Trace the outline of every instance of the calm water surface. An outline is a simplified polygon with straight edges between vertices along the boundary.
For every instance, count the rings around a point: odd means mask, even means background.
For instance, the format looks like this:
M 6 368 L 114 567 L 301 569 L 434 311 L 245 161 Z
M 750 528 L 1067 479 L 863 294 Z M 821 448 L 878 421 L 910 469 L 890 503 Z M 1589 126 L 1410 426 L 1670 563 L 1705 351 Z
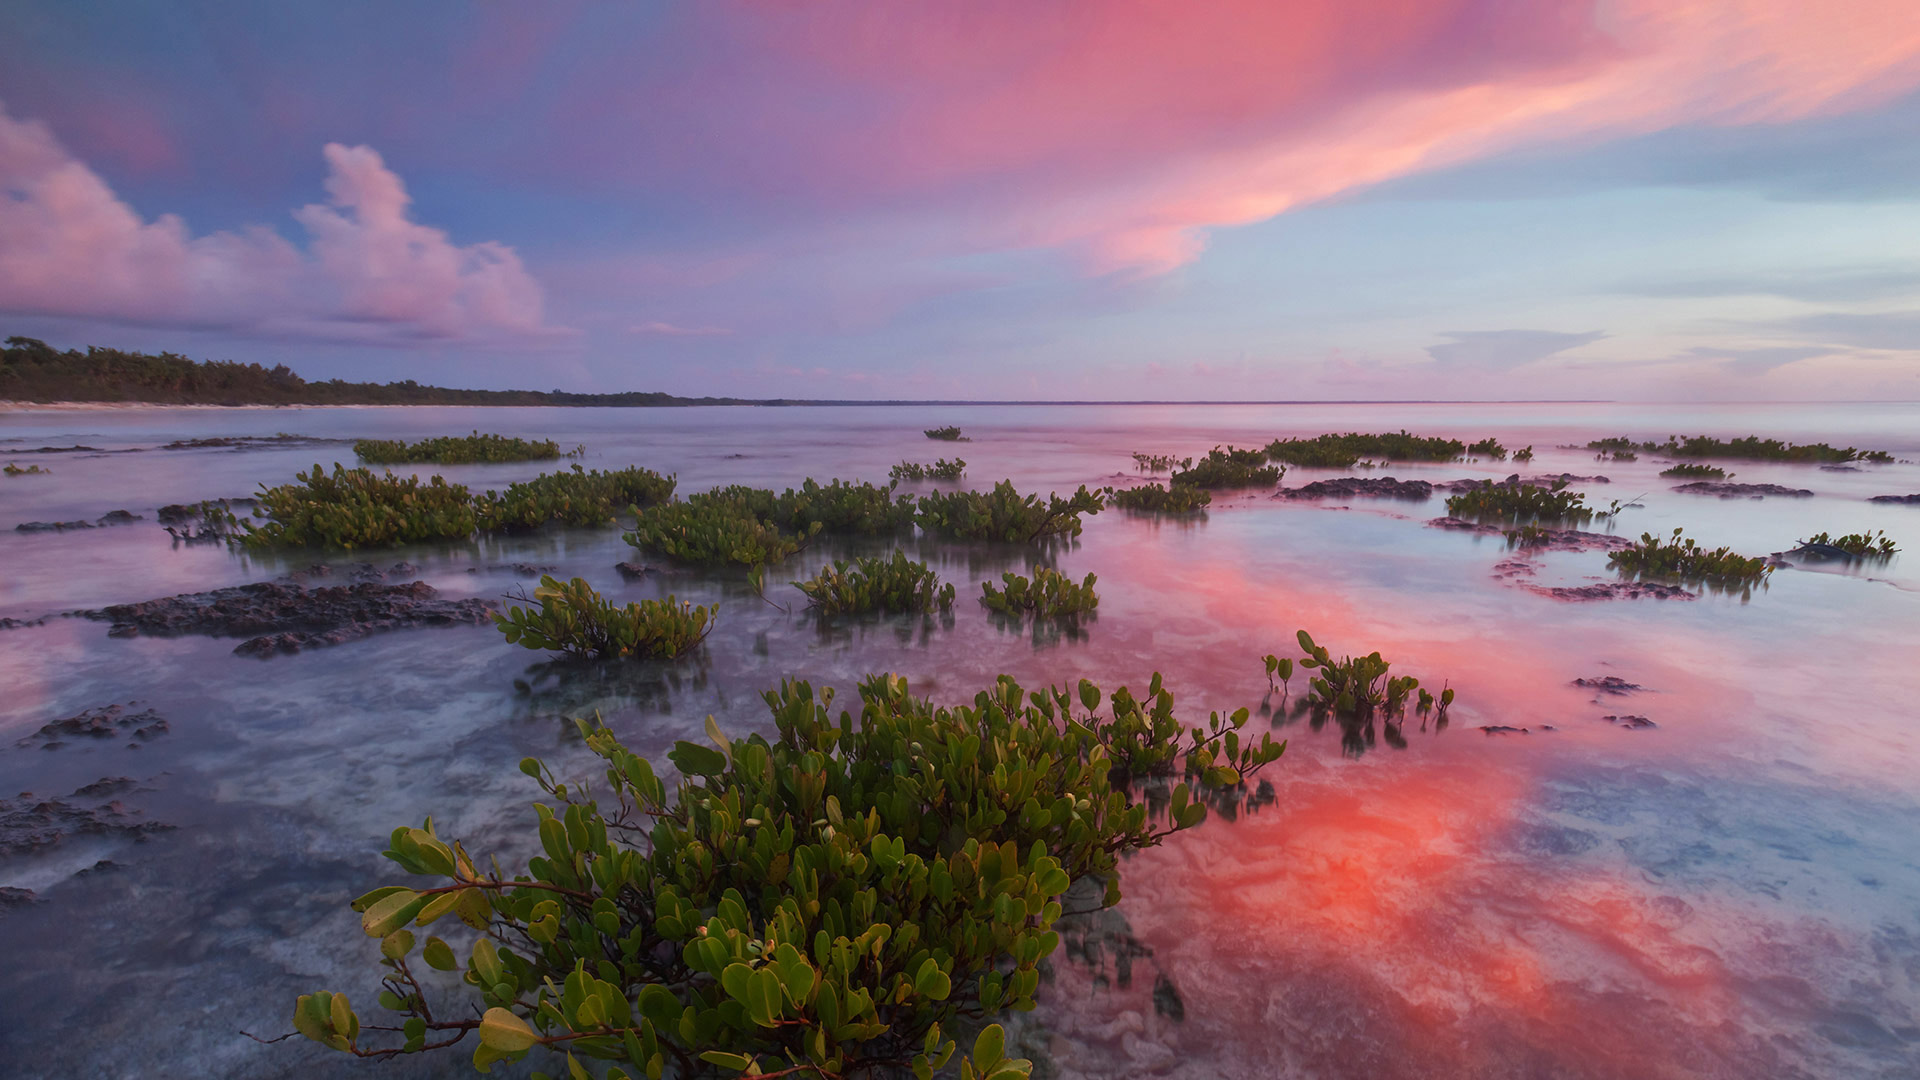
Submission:
M 892 463 L 960 454 L 970 483 L 1046 491 L 1132 480 L 1131 450 L 1190 453 L 1324 431 L 1401 429 L 1537 447 L 1531 473 L 1606 474 L 1589 501 L 1632 500 L 1618 532 L 1671 530 L 1763 555 L 1813 533 L 1885 529 L 1904 545 L 1920 544 L 1920 508 L 1869 504 L 1869 495 L 1920 493 L 1920 406 L 1473 405 L 586 410 L 347 409 L 34 411 L 0 414 L 0 459 L 48 465 L 52 476 L 0 478 L 0 616 L 47 622 L 0 632 L 0 795 L 19 807 L 110 776 L 134 778 L 127 809 L 176 827 L 143 841 L 84 835 L 0 863 L 0 885 L 34 890 L 38 902 L 0 909 L 0 1072 L 18 1077 L 395 1077 L 468 1075 L 463 1057 L 362 1064 L 298 1041 L 261 1046 L 238 1033 L 281 1034 L 297 993 L 329 986 L 371 1003 L 376 956 L 346 901 L 394 876 L 378 853 L 390 829 L 428 815 L 473 847 L 524 855 L 533 790 L 512 764 L 530 753 L 580 775 L 588 766 L 565 718 L 599 711 L 636 748 L 659 754 L 713 713 L 728 730 L 770 729 L 759 692 L 790 676 L 851 691 L 863 673 L 894 670 L 937 699 L 967 698 L 1003 671 L 1031 686 L 1089 678 L 1108 688 L 1163 672 L 1186 717 L 1248 704 L 1291 740 L 1268 807 L 1182 835 L 1126 865 L 1124 903 L 1091 933 L 1098 961 L 1062 962 L 1019 1039 L 1059 1077 L 1911 1077 L 1920 1073 L 1920 568 L 1908 555 L 1855 573 L 1784 569 L 1750 597 L 1564 603 L 1525 588 L 1609 579 L 1601 553 L 1549 554 L 1528 577 L 1497 577 L 1503 542 L 1425 527 L 1441 502 L 1301 503 L 1235 493 L 1196 523 L 1099 514 L 1059 567 L 1100 576 L 1101 609 L 1081 639 L 1002 629 L 966 597 L 1034 554 L 1010 547 L 903 541 L 960 588 L 954 619 L 819 622 L 763 604 L 737 575 L 671 571 L 628 584 L 612 566 L 634 554 L 611 529 L 385 552 L 449 595 L 499 596 L 532 582 L 514 563 L 554 567 L 622 600 L 668 594 L 721 609 L 703 653 L 678 665 L 555 666 L 482 628 L 412 630 L 265 661 L 232 655 L 231 639 L 108 639 L 104 625 L 58 613 L 276 577 L 316 561 L 177 547 L 152 519 L 159 504 L 246 494 L 313 464 L 352 459 L 345 443 L 284 450 L 158 450 L 174 438 L 283 432 L 339 439 L 494 431 L 585 444 L 588 467 L 639 464 L 678 475 L 682 494 L 729 482 L 784 487 L 809 476 L 881 480 Z M 1337 652 L 1382 651 L 1401 670 L 1460 692 L 1447 729 L 1407 727 L 1403 745 L 1314 728 L 1267 698 L 1261 659 L 1306 627 Z M 1890 449 L 1903 462 L 1854 472 L 1734 462 L 1738 480 L 1812 488 L 1813 499 L 1724 500 L 1673 493 L 1652 456 L 1624 465 L 1560 447 L 1607 435 L 1750 434 Z M 146 744 L 14 745 L 51 720 L 130 700 L 163 714 L 172 731 Z M 96 518 L 120 508 L 146 517 L 134 525 L 55 534 L 16 534 L 15 523 Z M 1374 473 L 1436 480 L 1505 475 L 1516 466 L 1487 462 L 1389 467 Z M 534 476 L 537 465 L 430 469 L 479 489 Z M 768 576 L 791 581 L 868 544 L 811 548 Z M 1600 699 L 1571 680 L 1607 674 L 1645 686 L 1643 693 Z M 974 441 L 934 444 L 920 429 L 959 423 Z M 1658 726 L 1627 731 L 1607 715 L 1645 715 Z M 79 443 L 101 452 L 25 454 Z M 1330 474 L 1295 469 L 1288 486 Z

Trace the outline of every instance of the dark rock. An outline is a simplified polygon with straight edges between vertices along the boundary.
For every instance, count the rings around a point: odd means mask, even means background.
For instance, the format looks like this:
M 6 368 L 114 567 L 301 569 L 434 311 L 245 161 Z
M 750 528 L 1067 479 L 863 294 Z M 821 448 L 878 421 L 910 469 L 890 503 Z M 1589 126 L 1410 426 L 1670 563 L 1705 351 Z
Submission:
M 1774 484 L 1754 484 L 1714 481 L 1697 481 L 1676 486 L 1673 490 L 1677 492 L 1696 494 L 1709 494 L 1724 498 L 1779 496 L 1788 497 L 1812 497 L 1814 492 L 1807 489 L 1796 489 Z
M 309 589 L 295 580 L 251 584 L 81 612 L 82 617 L 111 622 L 110 637 L 200 635 L 248 638 L 233 650 L 238 654 L 264 656 L 350 641 L 377 633 L 431 625 L 484 625 L 496 603 L 483 599 L 444 600 L 425 582 L 391 585 L 369 582 Z
M 109 512 L 95 521 L 43 522 L 29 522 L 16 525 L 16 531 L 31 533 L 75 530 L 128 524 L 144 519 L 125 510 L 116 510 Z
M 355 440 L 338 438 L 322 438 L 281 433 L 271 436 L 242 436 L 194 438 L 174 441 L 162 446 L 161 450 L 219 449 L 245 450 L 263 448 L 281 448 L 346 443 Z
M 138 785 L 131 777 L 106 777 L 77 789 L 74 793 L 75 796 L 94 798 L 105 798 L 127 793 L 135 789 Z
M 1592 689 L 1601 694 L 1622 696 L 1645 689 L 1641 685 L 1632 683 L 1616 676 L 1609 675 L 1591 678 L 1576 678 L 1571 685 Z
M 39 626 L 46 624 L 46 617 L 26 620 L 8 617 L 9 618 L 0 618 L 0 630 L 4 630 Z
M 1585 476 L 1568 473 L 1561 474 L 1539 475 L 1527 478 L 1524 483 L 1540 486 L 1550 486 L 1555 483 L 1594 483 L 1603 484 L 1610 483 L 1610 478 L 1604 475 L 1597 475 Z
M 1616 724 L 1623 728 L 1635 730 L 1658 727 L 1655 723 L 1645 716 L 1629 715 L 1608 715 L 1601 718 L 1608 722 Z
M 36 738 L 42 740 L 42 748 L 51 749 L 64 745 L 64 740 L 70 738 L 112 738 L 130 733 L 144 740 L 150 740 L 169 730 L 167 722 L 151 709 L 130 711 L 138 702 L 129 702 L 124 706 L 117 704 L 86 710 L 74 716 L 48 723 L 18 745 L 30 745 Z
M 1853 561 L 1860 557 L 1842 548 L 1833 545 L 1820 543 L 1805 543 L 1783 554 L 1799 556 L 1812 561 Z
M 1893 504 L 1920 505 L 1920 494 L 1911 494 L 1907 495 L 1886 495 L 1870 497 L 1869 501 L 1876 503 Z
M 1588 601 L 1649 598 L 1656 599 L 1691 600 L 1696 599 L 1695 593 L 1678 586 L 1654 582 L 1628 582 L 1620 581 L 1573 587 L 1527 586 L 1531 591 L 1565 601 Z
M 653 568 L 646 565 L 628 561 L 616 564 L 616 570 L 626 578 L 633 579 L 639 578 L 651 572 Z
M 1434 488 L 1431 482 L 1419 480 L 1398 480 L 1392 477 L 1367 478 L 1341 477 L 1317 481 L 1295 488 L 1282 488 L 1274 497 L 1296 498 L 1355 497 L 1390 498 L 1408 500 L 1424 500 L 1430 498 Z
M 1821 471 L 1836 472 L 1857 472 L 1861 471 L 1859 467 L 1851 465 L 1822 465 L 1818 467 Z
M 485 571 L 491 572 L 508 571 L 520 577 L 536 577 L 553 572 L 559 568 L 549 565 L 539 565 L 522 562 L 508 564 L 490 564 L 484 567 L 469 567 L 467 573 L 476 574 Z
M 1175 1022 L 1183 1022 L 1185 1018 L 1184 1002 L 1172 980 L 1163 972 L 1157 975 L 1152 992 L 1152 1000 L 1156 1012 Z
M 76 445 L 67 447 L 42 447 L 29 450 L 17 451 L 21 453 L 40 453 L 45 454 L 54 453 L 93 452 L 105 452 L 99 448 L 83 445 Z
M 1504 725 L 1484 725 L 1479 728 L 1488 735 L 1523 734 L 1530 734 L 1527 728 L 1520 728 Z
M 133 810 L 116 800 L 97 805 L 87 805 L 93 798 L 78 792 L 68 798 L 33 802 L 26 794 L 17 800 L 0 799 L 0 858 L 44 851 L 76 835 L 102 835 L 144 840 L 154 833 L 171 829 L 171 825 L 146 819 L 140 811 Z
M 25 906 L 38 901 L 38 897 L 32 890 L 10 886 L 0 886 L 0 910 Z

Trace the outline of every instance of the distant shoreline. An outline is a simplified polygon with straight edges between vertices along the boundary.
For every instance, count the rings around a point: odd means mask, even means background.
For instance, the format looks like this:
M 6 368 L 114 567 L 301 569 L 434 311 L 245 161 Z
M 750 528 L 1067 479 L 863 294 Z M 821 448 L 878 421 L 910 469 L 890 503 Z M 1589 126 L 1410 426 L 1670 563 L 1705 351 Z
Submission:
M 581 409 L 586 408 L 646 409 L 715 408 L 928 407 L 998 407 L 1235 406 L 1408 405 L 1619 404 L 1615 399 L 1352 399 L 1239 401 L 1225 400 L 943 400 L 793 400 L 771 399 L 760 401 L 676 405 L 510 404 L 454 404 L 432 403 L 385 404 L 284 403 L 268 404 L 225 404 L 128 401 L 64 401 L 44 402 L 0 400 L 0 413 L 25 412 L 162 410 L 266 410 L 451 408 L 484 409 L 517 408 Z M 1709 404 L 1767 404 L 1734 402 Z

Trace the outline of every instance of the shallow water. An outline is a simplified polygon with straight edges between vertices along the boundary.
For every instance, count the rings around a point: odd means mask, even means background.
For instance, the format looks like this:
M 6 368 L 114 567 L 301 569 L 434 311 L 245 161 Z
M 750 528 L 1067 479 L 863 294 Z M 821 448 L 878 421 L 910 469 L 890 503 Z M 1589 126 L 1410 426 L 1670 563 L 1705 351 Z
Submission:
M 1034 556 L 1014 547 L 906 541 L 962 593 L 952 619 L 817 622 L 761 603 L 737 575 L 671 571 L 628 584 L 612 568 L 634 553 L 609 529 L 336 558 L 410 561 L 443 593 L 497 597 L 533 582 L 510 564 L 552 566 L 620 599 L 663 594 L 720 606 L 720 624 L 700 654 L 676 666 L 564 667 L 505 644 L 491 628 L 420 629 L 267 660 L 233 656 L 231 639 L 107 638 L 104 625 L 58 613 L 275 577 L 312 562 L 175 546 L 152 519 L 159 504 L 245 494 L 351 449 L 157 450 L 173 438 L 282 432 L 335 439 L 493 431 L 585 444 L 588 467 L 635 464 L 678 474 L 682 494 L 734 481 L 783 488 L 808 476 L 882 479 L 893 462 L 962 455 L 973 485 L 1011 477 L 1023 491 L 1126 482 L 1134 450 L 1190 452 L 1325 431 L 1401 429 L 1537 447 L 1527 473 L 1607 474 L 1589 501 L 1632 500 L 1618 532 L 1671 530 L 1763 555 L 1814 532 L 1886 531 L 1920 544 L 1920 508 L 1868 504 L 1868 495 L 1920 493 L 1920 405 L 1611 407 L 1604 405 L 606 409 L 43 410 L 0 414 L 0 458 L 54 469 L 0 483 L 0 617 L 49 620 L 0 634 L 0 796 L 58 797 L 105 776 L 136 779 L 125 806 L 175 827 L 142 841 L 82 836 L 0 864 L 0 885 L 34 889 L 40 902 L 0 910 L 0 1057 L 21 1077 L 325 1077 L 466 1075 L 463 1057 L 372 1065 L 292 1042 L 261 1046 L 237 1033 L 282 1034 L 296 994 L 329 986 L 371 1003 L 375 954 L 345 902 L 392 877 L 378 853 L 390 828 L 428 815 L 471 847 L 522 852 L 532 788 L 511 766 L 528 753 L 577 771 L 585 760 L 565 718 L 598 710 L 637 748 L 658 753 L 713 714 L 730 731 L 769 727 L 758 693 L 790 676 L 851 690 L 862 674 L 890 669 L 935 698 L 967 698 L 1003 670 L 1031 686 L 1088 677 L 1109 688 L 1164 672 L 1185 716 L 1252 705 L 1292 741 L 1269 770 L 1275 804 L 1180 836 L 1126 865 L 1125 901 L 1100 933 L 1140 948 L 1129 979 L 1064 959 L 1021 1039 L 1062 1076 L 1909 1077 L 1920 1071 L 1920 750 L 1912 721 L 1920 682 L 1920 565 L 1906 555 L 1857 573 L 1783 569 L 1750 597 L 1565 603 L 1524 588 L 1608 579 L 1602 553 L 1542 555 L 1531 576 L 1496 577 L 1504 542 L 1425 527 L 1442 501 L 1299 504 L 1252 494 L 1225 497 L 1198 523 L 1099 514 L 1059 567 L 1099 575 L 1100 611 L 1078 640 L 1003 629 L 966 597 Z M 1270 708 L 1261 660 L 1306 627 L 1337 652 L 1381 650 L 1401 670 L 1460 691 L 1449 727 L 1354 742 Z M 1887 449 L 1906 461 L 1856 472 L 1730 462 L 1737 480 L 1813 488 L 1814 499 L 1725 500 L 1673 493 L 1653 457 L 1622 465 L 1558 445 L 1676 433 L 1751 434 Z M 120 739 L 15 747 L 45 722 L 132 700 L 167 717 L 171 732 L 131 750 Z M 1369 474 L 1432 479 L 1504 475 L 1521 467 L 1488 462 L 1384 468 Z M 130 526 L 18 535 L 15 523 L 96 518 L 122 507 L 146 518 Z M 542 470 L 521 464 L 430 469 L 471 487 L 498 487 Z M 769 593 L 810 572 L 848 545 L 819 545 L 770 573 Z M 1570 681 L 1610 673 L 1648 689 L 1600 699 Z M 1184 1020 L 1157 1012 L 1151 992 L 1162 975 L 1179 993 Z M 959 423 L 974 441 L 935 444 L 920 429 Z M 1606 715 L 1646 715 L 1657 727 L 1625 730 Z M 102 452 L 26 454 L 78 442 Z M 1288 486 L 1333 473 L 1293 470 Z

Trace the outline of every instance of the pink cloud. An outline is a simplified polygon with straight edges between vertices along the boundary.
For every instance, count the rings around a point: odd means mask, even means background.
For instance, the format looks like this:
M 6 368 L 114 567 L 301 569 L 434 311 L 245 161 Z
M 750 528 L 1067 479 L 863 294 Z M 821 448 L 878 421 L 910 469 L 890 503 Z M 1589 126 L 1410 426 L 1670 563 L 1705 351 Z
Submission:
M 410 221 L 405 186 L 371 148 L 326 145 L 328 201 L 295 211 L 311 238 L 305 253 L 265 226 L 193 237 L 180 217 L 168 214 L 146 222 L 85 164 L 71 156 L 43 124 L 14 119 L 0 106 L 0 310 L 348 340 L 481 340 L 500 337 L 522 338 L 565 332 L 544 323 L 542 291 L 512 249 L 493 242 L 456 246 L 443 231 Z

